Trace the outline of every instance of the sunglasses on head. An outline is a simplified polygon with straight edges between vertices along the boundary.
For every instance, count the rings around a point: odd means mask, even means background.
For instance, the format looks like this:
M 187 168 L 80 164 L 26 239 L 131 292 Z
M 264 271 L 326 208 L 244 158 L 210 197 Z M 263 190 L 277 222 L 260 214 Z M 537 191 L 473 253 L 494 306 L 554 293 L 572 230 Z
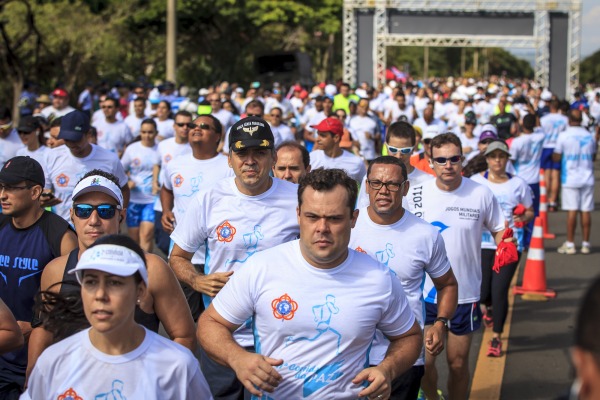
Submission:
M 413 147 L 408 147 L 402 148 L 391 146 L 388 143 L 387 145 L 388 151 L 390 155 L 393 155 L 398 153 L 399 152 L 404 155 L 407 155 L 411 153 L 413 149 Z
M 433 158 L 433 161 L 437 164 L 441 166 L 445 166 L 448 161 L 450 161 L 451 165 L 455 165 L 462 161 L 462 155 L 454 155 L 456 156 L 448 157 L 439 157 Z
M 111 219 L 115 216 L 116 210 L 121 210 L 121 206 L 117 205 L 109 204 L 102 204 L 94 206 L 89 204 L 74 204 L 73 208 L 75 214 L 78 218 L 87 219 L 91 216 L 92 213 L 95 209 L 97 212 L 99 217 L 106 220 Z

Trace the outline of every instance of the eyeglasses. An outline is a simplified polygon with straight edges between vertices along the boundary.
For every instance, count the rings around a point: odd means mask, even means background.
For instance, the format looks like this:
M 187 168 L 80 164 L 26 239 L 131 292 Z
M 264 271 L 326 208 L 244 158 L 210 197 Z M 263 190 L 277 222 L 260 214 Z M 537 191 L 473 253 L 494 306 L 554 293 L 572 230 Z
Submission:
M 29 189 L 33 187 L 33 185 L 19 186 L 14 186 L 10 185 L 0 184 L 0 191 L 5 191 L 9 193 L 16 192 L 14 191 L 20 190 Z
M 21 135 L 25 135 L 35 132 L 33 131 L 28 132 L 26 131 L 18 130 L 18 134 Z
M 367 180 L 368 183 L 371 188 L 375 190 L 380 190 L 384 185 L 388 191 L 392 192 L 396 192 L 400 190 L 400 189 L 403 185 L 405 181 L 401 182 L 402 183 L 392 182 L 383 182 L 376 180 Z
M 443 157 L 439 157 L 433 158 L 433 161 L 437 164 L 441 166 L 445 166 L 449 160 L 450 161 L 451 165 L 455 165 L 462 161 L 462 156 L 460 155 L 454 155 L 456 156 L 448 157 L 449 158 Z
M 12 121 L 10 122 L 9 123 L 0 125 L 0 130 L 5 130 L 9 129 L 12 125 L 13 122 Z
M 261 114 L 248 114 L 245 116 L 250 117 L 257 117 L 261 118 L 264 116 Z
M 112 219 L 115 215 L 117 209 L 120 210 L 121 208 L 120 206 L 111 204 L 102 204 L 94 206 L 87 204 L 75 204 L 73 207 L 75 215 L 79 218 L 88 219 L 91 215 L 94 210 L 96 210 L 100 218 L 105 220 Z
M 398 148 L 398 147 L 391 146 L 388 144 L 386 144 L 387 147 L 390 155 L 396 154 L 399 152 L 404 155 L 407 155 L 411 153 L 413 149 L 413 147 Z
M 177 122 L 174 124 L 181 128 L 186 127 L 191 129 L 195 128 L 195 124 L 191 123 L 177 123 Z

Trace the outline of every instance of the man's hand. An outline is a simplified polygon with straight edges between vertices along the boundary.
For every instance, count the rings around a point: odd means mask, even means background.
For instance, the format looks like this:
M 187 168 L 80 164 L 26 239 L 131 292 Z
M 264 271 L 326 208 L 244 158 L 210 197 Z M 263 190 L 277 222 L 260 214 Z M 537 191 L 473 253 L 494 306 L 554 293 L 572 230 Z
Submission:
M 175 218 L 174 213 L 170 210 L 163 210 L 163 213 L 161 219 L 161 223 L 164 231 L 170 234 L 173 232 L 174 228 Z
M 62 201 L 58 198 L 54 196 L 54 194 L 50 191 L 45 191 L 41 194 L 40 199 L 40 203 L 41 207 L 45 208 L 46 207 L 51 207 L 61 203 Z
M 219 291 L 223 288 L 228 281 L 230 277 L 233 273 L 233 270 L 228 272 L 220 272 L 207 275 L 202 275 L 197 277 L 194 282 L 193 288 L 197 291 L 205 294 L 212 297 L 215 297 Z
M 262 390 L 272 393 L 279 384 L 282 379 L 281 375 L 272 367 L 278 366 L 283 364 L 283 360 L 266 357 L 255 353 L 246 352 L 235 358 L 235 362 L 231 363 L 231 367 L 235 372 L 239 380 L 251 394 L 262 398 Z
M 440 324 L 434 323 L 427 331 L 425 339 L 425 348 L 427 352 L 434 356 L 436 356 L 441 353 L 444 349 L 445 345 L 445 329 L 444 325 Z
M 370 399 L 389 399 L 391 392 L 391 377 L 386 374 L 383 370 L 376 366 L 362 370 L 352 381 L 355 385 L 361 385 L 365 381 L 369 382 L 369 385 L 358 394 L 359 397 L 367 397 Z

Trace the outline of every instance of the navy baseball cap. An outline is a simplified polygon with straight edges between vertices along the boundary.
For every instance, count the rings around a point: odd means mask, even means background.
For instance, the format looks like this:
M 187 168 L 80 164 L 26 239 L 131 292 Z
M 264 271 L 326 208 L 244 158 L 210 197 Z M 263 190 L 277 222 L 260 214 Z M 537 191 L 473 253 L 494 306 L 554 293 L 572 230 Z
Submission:
M 60 133 L 59 131 L 58 139 L 63 139 L 71 141 L 79 141 L 90 129 L 90 117 L 85 113 L 79 110 L 75 110 L 61 117 Z
M 236 152 L 249 148 L 263 148 L 272 149 L 274 146 L 274 136 L 269 125 L 264 119 L 257 117 L 248 117 L 240 120 L 232 126 L 229 135 L 230 148 Z
M 43 186 L 45 185 L 45 177 L 44 172 L 39 162 L 34 159 L 27 156 L 17 156 L 8 160 L 0 171 L 0 182 L 4 182 L 10 184 L 15 184 L 27 180 Z

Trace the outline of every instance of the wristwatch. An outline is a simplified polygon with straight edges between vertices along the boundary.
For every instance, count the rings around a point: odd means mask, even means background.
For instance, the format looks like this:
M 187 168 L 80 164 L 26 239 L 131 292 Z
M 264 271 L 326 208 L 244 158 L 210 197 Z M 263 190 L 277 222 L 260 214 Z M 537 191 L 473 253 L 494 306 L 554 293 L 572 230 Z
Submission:
M 444 317 L 438 317 L 434 320 L 434 324 L 439 321 L 440 322 L 445 326 L 446 330 L 449 330 L 451 326 L 451 323 L 449 319 Z

